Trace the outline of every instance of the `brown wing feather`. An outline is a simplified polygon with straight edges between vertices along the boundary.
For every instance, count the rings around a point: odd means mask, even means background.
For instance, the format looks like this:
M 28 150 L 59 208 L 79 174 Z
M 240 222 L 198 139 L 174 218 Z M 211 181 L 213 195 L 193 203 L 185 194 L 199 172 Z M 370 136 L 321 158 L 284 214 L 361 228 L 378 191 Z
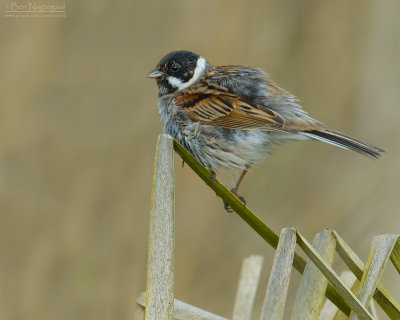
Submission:
M 217 96 L 205 94 L 195 94 L 184 96 L 180 95 L 175 98 L 176 103 L 182 111 L 186 111 L 193 120 L 202 121 L 212 121 L 221 117 L 229 115 L 234 109 L 234 107 L 219 97 Z
M 192 120 L 201 122 L 220 127 L 245 130 L 252 129 L 258 129 L 274 131 L 279 131 L 294 132 L 285 127 L 285 120 L 279 114 L 272 110 L 268 109 L 259 109 L 230 94 L 191 94 L 189 95 L 177 95 L 175 99 L 177 104 L 181 110 L 187 113 Z

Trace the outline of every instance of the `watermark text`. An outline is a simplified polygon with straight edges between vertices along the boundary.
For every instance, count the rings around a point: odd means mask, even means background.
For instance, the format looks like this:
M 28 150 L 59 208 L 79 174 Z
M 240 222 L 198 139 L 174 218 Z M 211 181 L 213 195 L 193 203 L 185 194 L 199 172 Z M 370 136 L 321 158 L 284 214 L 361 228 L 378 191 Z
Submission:
M 8 18 L 37 18 L 66 17 L 66 2 L 57 2 L 40 3 L 33 1 L 18 2 L 16 1 L 10 1 L 5 3 L 4 16 Z

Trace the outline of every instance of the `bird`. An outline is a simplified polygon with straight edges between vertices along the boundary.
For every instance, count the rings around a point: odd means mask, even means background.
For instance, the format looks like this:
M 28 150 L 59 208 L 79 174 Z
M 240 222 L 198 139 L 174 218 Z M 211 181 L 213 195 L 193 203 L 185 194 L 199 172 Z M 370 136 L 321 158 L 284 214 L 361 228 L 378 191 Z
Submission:
M 214 181 L 217 173 L 224 169 L 241 169 L 241 175 L 231 192 L 246 205 L 245 198 L 238 194 L 239 186 L 247 172 L 256 164 L 268 156 L 275 147 L 287 141 L 306 140 L 318 140 L 339 147 L 355 151 L 368 157 L 378 159 L 384 150 L 328 128 L 324 124 L 308 115 L 294 95 L 280 87 L 261 69 L 239 65 L 213 66 L 204 58 L 198 54 L 187 50 L 178 50 L 166 54 L 146 77 L 156 79 L 158 87 L 158 109 L 164 132 L 176 139 L 204 166 L 209 170 Z M 224 202 L 225 210 L 231 211 L 230 207 Z

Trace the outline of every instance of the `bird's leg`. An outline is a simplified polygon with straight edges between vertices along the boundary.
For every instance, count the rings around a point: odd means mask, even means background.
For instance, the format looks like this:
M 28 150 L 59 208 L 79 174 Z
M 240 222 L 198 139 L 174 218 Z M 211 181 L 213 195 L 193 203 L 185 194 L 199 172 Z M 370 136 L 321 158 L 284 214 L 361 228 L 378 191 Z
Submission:
M 237 193 L 239 186 L 250 167 L 251 166 L 246 166 L 246 168 L 241 174 L 235 186 L 231 191 L 239 200 L 243 202 L 244 206 L 246 206 L 246 203 L 245 198 Z M 226 211 L 231 212 L 233 211 L 224 201 L 224 207 Z
M 231 192 L 238 197 L 241 201 L 245 203 L 245 201 L 243 197 L 237 194 L 237 192 L 239 188 L 239 186 L 247 172 L 248 172 L 248 169 L 245 170 L 244 169 L 238 181 L 233 189 L 231 189 Z

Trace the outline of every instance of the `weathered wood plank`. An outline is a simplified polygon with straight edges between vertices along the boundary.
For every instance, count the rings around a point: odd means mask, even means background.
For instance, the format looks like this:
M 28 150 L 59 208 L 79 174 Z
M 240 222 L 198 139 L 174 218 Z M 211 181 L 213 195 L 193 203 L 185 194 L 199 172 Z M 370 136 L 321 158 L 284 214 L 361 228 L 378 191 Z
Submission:
M 180 320 L 228 320 L 228 319 L 211 313 L 176 299 L 174 299 L 174 318 Z M 142 292 L 136 301 L 139 306 L 144 306 L 146 302 L 146 296 L 145 292 Z
M 367 309 L 371 300 L 385 268 L 394 247 L 398 238 L 398 235 L 384 235 L 380 236 L 375 236 L 373 239 L 371 248 L 366 264 L 362 278 L 360 282 L 361 286 L 359 297 L 360 301 Z M 359 320 L 359 317 L 352 311 L 350 318 L 350 320 Z
M 284 311 L 291 273 L 294 254 L 296 247 L 296 229 L 292 228 L 284 228 L 281 232 L 270 276 L 262 309 L 261 313 L 260 320 L 279 320 L 283 319 Z
M 291 317 L 292 320 L 313 320 L 318 319 L 323 304 L 325 293 L 328 283 L 328 281 L 315 264 L 309 258 L 307 261 L 306 266 L 297 294 Z M 313 242 L 313 246 L 323 260 L 324 265 L 330 267 L 332 264 L 335 252 L 336 241 L 332 235 L 330 230 L 325 230 L 316 235 Z
M 254 255 L 247 258 L 243 260 L 240 279 L 235 301 L 232 319 L 235 320 L 250 320 L 255 296 L 257 289 L 263 261 L 263 257 Z
M 173 308 L 174 304 L 174 184 L 173 145 L 172 138 L 164 134 L 159 136 L 156 150 L 150 218 L 148 249 L 147 281 L 146 285 L 147 299 L 145 311 L 145 320 L 172 320 L 174 312 Z

